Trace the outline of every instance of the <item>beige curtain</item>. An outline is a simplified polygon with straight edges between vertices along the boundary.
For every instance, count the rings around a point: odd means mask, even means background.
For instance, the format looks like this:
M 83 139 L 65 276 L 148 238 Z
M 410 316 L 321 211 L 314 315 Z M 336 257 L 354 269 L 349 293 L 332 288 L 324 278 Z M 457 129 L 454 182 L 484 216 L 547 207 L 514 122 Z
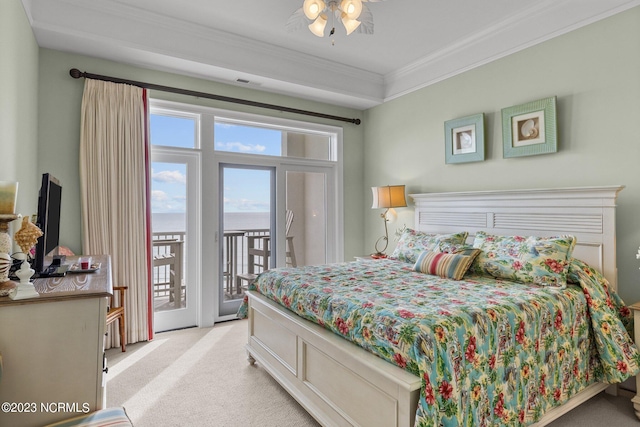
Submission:
M 148 182 L 147 95 L 144 89 L 129 85 L 86 79 L 83 93 L 80 151 L 80 169 L 83 228 L 83 254 L 107 254 L 111 256 L 114 286 L 127 286 L 125 309 L 127 344 L 152 339 L 152 311 L 150 307 L 150 223 L 148 205 Z M 120 346 L 120 339 L 116 325 L 111 325 L 107 348 Z

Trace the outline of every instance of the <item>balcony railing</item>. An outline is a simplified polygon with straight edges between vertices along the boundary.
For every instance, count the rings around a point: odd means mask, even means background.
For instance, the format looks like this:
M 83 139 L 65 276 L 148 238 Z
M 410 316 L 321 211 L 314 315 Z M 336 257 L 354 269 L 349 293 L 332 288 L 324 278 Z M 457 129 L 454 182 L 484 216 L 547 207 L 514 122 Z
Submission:
M 183 276 L 185 232 L 170 232 L 168 233 L 153 233 L 152 245 L 153 251 L 153 272 L 154 306 L 156 310 L 177 309 L 185 306 L 185 299 L 183 295 Z
M 174 309 L 184 307 L 186 303 L 184 280 L 184 271 L 186 232 L 153 232 L 153 269 L 154 301 L 156 310 Z M 247 229 L 243 230 L 225 230 L 223 237 L 223 275 L 225 298 L 233 299 L 242 297 L 241 286 L 237 276 L 248 272 L 259 273 L 262 269 L 257 266 L 250 266 L 250 257 L 248 253 L 248 240 L 256 241 L 255 237 L 269 235 L 269 229 Z

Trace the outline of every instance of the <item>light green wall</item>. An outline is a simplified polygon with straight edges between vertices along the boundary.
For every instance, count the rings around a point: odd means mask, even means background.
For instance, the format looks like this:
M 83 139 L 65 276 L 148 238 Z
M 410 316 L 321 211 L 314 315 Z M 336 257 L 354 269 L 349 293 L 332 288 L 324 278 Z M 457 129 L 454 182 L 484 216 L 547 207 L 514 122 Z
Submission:
M 406 183 L 408 193 L 419 192 L 621 184 L 627 185 L 619 196 L 618 223 L 618 258 L 620 294 L 630 302 L 640 299 L 638 262 L 634 257 L 640 243 L 640 172 L 637 164 L 640 159 L 640 136 L 633 130 L 640 116 L 640 7 L 623 13 L 389 102 L 365 112 L 362 126 L 344 125 L 345 190 L 345 258 L 371 251 L 382 230 L 378 212 L 370 209 L 369 186 Z M 40 173 L 50 172 L 63 181 L 65 202 L 63 207 L 62 242 L 76 251 L 80 250 L 80 215 L 77 148 L 79 135 L 82 81 L 70 78 L 67 71 L 74 67 L 86 71 L 306 109 L 356 118 L 360 113 L 349 109 L 212 82 L 132 67 L 88 57 L 38 48 L 19 0 L 5 0 L 0 3 L 0 140 L 5 164 L 0 173 L 0 180 L 20 180 L 18 208 L 23 213 L 34 212 Z M 525 158 L 503 159 L 500 109 L 553 95 L 558 97 L 558 153 Z M 444 121 L 484 111 L 487 144 L 485 161 L 471 164 L 446 165 L 444 161 Z M 204 100 L 188 100 L 217 107 L 330 124 L 334 122 Z M 399 209 L 398 225 L 413 225 L 413 209 Z M 180 101 L 188 99 L 177 95 L 153 94 Z
M 61 230 L 61 243 L 78 252 L 81 248 L 79 163 L 78 154 L 80 127 L 80 111 L 84 80 L 69 77 L 69 69 L 75 68 L 92 73 L 216 94 L 352 118 L 362 118 L 361 111 L 213 82 L 167 73 L 138 68 L 104 60 L 46 49 L 40 49 L 39 112 L 38 131 L 41 136 L 38 152 L 38 167 L 41 172 L 49 172 L 61 180 L 64 189 Z M 362 192 L 364 163 L 362 154 L 364 130 L 361 126 L 233 104 L 161 92 L 151 92 L 152 97 L 209 106 L 213 107 L 344 127 L 344 155 L 345 256 L 349 258 L 362 253 L 363 241 L 362 206 L 364 199 Z
M 36 171 L 37 135 L 38 59 L 38 47 L 20 0 L 2 0 L 0 4 L 0 138 L 1 155 L 0 181 L 19 181 L 17 212 L 27 215 L 35 212 L 37 204 L 38 178 Z
M 477 190 L 543 188 L 620 184 L 627 186 L 619 195 L 617 217 L 617 241 L 619 292 L 630 303 L 640 300 L 640 263 L 635 257 L 640 241 L 640 134 L 635 130 L 640 119 L 640 6 L 631 10 L 585 27 L 376 107 L 365 112 L 365 186 L 407 184 L 407 193 Z M 501 109 L 550 96 L 557 96 L 558 138 L 559 152 L 552 154 L 506 159 L 502 157 Z M 445 164 L 444 141 L 444 121 L 478 113 L 485 113 L 486 159 L 483 163 Z M 365 245 L 370 248 L 382 230 L 378 213 L 365 206 Z M 399 209 L 398 225 L 414 226 L 413 209 Z

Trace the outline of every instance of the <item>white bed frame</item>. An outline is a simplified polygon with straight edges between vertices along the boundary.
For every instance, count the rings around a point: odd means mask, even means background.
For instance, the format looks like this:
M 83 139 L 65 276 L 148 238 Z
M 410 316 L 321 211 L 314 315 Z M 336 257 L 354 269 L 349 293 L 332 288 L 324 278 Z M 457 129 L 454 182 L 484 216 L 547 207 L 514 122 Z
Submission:
M 247 347 L 250 363 L 259 362 L 322 426 L 413 427 L 421 383 L 419 378 L 387 362 L 317 325 L 303 319 L 281 306 L 252 291 L 249 295 L 249 337 Z M 415 194 L 411 195 L 415 203 L 415 228 L 424 232 L 445 233 L 468 230 L 471 242 L 477 230 L 502 235 L 534 235 L 543 236 L 570 234 L 578 238 L 574 255 L 603 272 L 613 287 L 617 289 L 615 215 L 616 197 L 623 186 Z M 610 386 L 598 383 L 590 386 L 561 406 L 550 411 L 534 427 L 544 426 Z

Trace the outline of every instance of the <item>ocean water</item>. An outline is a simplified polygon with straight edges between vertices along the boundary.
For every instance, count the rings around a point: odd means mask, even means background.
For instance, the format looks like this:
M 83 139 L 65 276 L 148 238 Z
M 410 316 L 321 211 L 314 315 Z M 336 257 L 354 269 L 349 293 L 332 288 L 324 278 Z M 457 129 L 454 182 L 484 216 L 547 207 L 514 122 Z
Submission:
M 224 230 L 230 230 L 265 229 L 269 228 L 269 212 L 231 212 L 224 215 Z M 186 219 L 184 213 L 152 213 L 152 228 L 153 232 L 182 232 L 186 231 Z

